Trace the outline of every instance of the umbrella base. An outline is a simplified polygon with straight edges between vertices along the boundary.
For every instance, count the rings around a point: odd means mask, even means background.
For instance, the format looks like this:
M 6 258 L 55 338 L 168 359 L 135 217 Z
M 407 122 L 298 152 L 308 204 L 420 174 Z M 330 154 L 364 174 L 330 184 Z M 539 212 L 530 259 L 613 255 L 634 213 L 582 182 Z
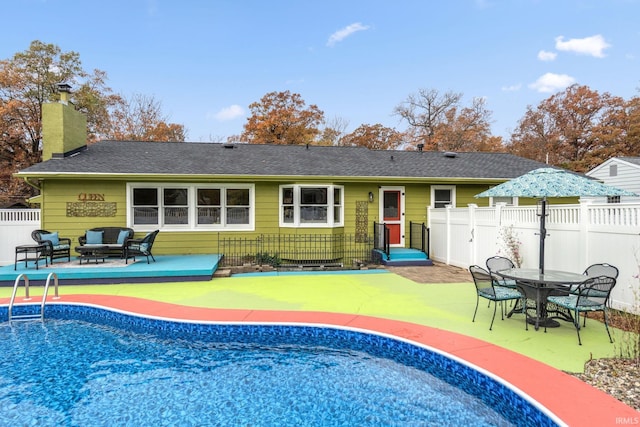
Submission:
M 533 325 L 537 325 L 536 329 L 539 327 L 551 328 L 555 328 L 560 326 L 560 323 L 558 321 L 548 318 L 542 319 L 530 318 L 532 317 L 526 319 L 527 323 Z

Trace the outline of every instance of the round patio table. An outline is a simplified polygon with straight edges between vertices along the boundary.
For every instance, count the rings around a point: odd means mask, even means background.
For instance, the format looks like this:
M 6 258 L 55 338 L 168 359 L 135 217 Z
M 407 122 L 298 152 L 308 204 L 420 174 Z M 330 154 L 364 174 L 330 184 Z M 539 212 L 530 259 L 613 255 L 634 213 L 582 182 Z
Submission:
M 540 326 L 549 327 L 558 327 L 560 324 L 549 316 L 550 311 L 554 313 L 554 317 L 573 322 L 573 317 L 570 313 L 557 310 L 549 310 L 547 306 L 547 297 L 553 293 L 560 294 L 568 294 L 571 288 L 584 282 L 589 276 L 577 273 L 555 270 L 545 270 L 542 272 L 538 269 L 513 268 L 513 269 L 500 270 L 496 273 L 505 278 L 515 280 L 517 288 L 524 294 L 525 298 L 535 301 L 536 315 L 532 316 L 527 315 L 527 322 L 534 325 L 537 331 Z M 516 311 L 514 307 L 512 313 Z

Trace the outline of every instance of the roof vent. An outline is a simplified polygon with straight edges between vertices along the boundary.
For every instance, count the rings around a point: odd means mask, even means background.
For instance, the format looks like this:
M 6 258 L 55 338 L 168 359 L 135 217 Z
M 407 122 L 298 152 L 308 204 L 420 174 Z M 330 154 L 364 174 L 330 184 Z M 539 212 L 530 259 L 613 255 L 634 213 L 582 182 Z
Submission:
M 232 149 L 234 148 L 234 144 L 223 144 L 223 147 L 226 149 Z
M 455 158 L 459 155 L 455 152 L 452 152 L 448 151 L 443 153 L 443 156 L 447 158 Z

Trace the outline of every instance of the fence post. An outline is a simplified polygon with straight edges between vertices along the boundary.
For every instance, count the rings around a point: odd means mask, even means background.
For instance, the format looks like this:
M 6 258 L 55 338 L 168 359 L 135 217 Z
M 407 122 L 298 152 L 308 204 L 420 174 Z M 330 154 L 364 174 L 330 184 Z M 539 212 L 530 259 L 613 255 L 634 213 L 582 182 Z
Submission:
M 445 208 L 446 216 L 446 255 L 445 257 L 447 266 L 451 263 L 451 249 L 452 245 L 451 226 L 451 212 L 452 206 L 447 204 Z
M 478 264 L 477 260 L 477 245 L 475 236 L 476 224 L 476 214 L 477 204 L 470 203 L 472 204 L 468 204 L 469 216 L 468 215 L 469 221 L 468 227 L 469 231 L 469 265 Z
M 580 251 L 579 255 L 580 265 L 586 266 L 589 265 L 589 244 L 588 246 L 589 226 L 590 220 L 589 215 L 590 205 L 592 202 L 592 200 L 587 200 L 581 199 L 579 204 L 580 208 L 579 227 L 579 245 Z

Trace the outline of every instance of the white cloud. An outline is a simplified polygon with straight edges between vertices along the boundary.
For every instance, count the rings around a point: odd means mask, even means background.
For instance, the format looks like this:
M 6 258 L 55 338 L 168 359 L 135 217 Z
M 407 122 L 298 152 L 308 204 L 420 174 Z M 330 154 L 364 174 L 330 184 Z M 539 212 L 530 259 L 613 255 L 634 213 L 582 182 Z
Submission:
M 564 36 L 556 37 L 556 50 L 572 52 L 579 54 L 588 55 L 600 58 L 605 56 L 603 51 L 612 46 L 607 43 L 601 35 L 594 35 L 596 36 L 587 37 L 580 39 L 570 39 L 564 42 Z
M 351 35 L 356 32 L 366 30 L 371 27 L 363 25 L 360 22 L 356 22 L 345 27 L 333 33 L 329 38 L 327 42 L 327 46 L 332 47 L 338 42 L 343 40 Z
M 503 91 L 512 92 L 520 90 L 522 86 L 522 84 L 514 84 L 516 85 L 504 86 L 500 89 Z
M 211 113 L 207 114 L 207 118 L 213 118 L 219 121 L 229 121 L 235 119 L 244 115 L 244 110 L 240 105 L 235 104 L 228 107 L 226 107 L 215 113 Z
M 542 61 L 553 61 L 557 57 L 557 53 L 553 52 L 550 52 L 542 50 L 538 52 L 537 58 Z
M 542 76 L 538 78 L 535 82 L 530 84 L 528 87 L 539 92 L 552 93 L 564 89 L 574 83 L 575 83 L 575 79 L 569 75 L 563 74 L 547 73 Z

